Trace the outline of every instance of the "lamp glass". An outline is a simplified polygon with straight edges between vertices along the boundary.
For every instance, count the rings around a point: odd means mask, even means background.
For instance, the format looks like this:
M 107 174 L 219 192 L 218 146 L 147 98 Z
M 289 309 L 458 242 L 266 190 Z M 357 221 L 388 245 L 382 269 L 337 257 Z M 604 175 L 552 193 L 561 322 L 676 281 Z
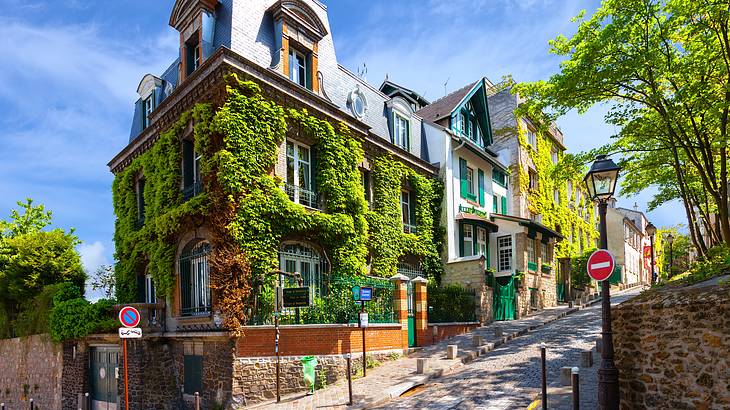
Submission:
M 666 238 L 667 242 L 670 244 L 672 244 L 674 239 L 674 236 L 671 234 L 669 234 Z
M 654 236 L 656 232 L 656 227 L 651 223 L 649 223 L 646 227 L 646 233 L 650 236 Z

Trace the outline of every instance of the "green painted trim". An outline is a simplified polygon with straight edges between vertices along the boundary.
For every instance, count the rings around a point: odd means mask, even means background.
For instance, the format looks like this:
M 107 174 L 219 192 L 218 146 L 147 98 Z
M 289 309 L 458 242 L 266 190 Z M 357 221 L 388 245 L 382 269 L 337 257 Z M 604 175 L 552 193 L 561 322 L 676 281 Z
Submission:
M 485 203 L 484 196 L 484 174 L 483 170 L 479 169 L 478 172 L 478 193 L 479 197 L 478 199 L 479 205 L 483 207 Z

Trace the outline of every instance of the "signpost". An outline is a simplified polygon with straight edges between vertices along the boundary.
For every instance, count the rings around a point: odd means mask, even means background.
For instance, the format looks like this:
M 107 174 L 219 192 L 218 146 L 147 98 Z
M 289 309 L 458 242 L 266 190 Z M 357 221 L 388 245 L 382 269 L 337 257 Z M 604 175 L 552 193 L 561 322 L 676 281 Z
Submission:
M 123 342 L 124 368 L 125 403 L 125 409 L 129 410 L 128 387 L 128 374 L 127 351 L 127 338 L 142 338 L 142 329 L 137 327 L 141 320 L 141 316 L 138 310 L 131 306 L 125 306 L 120 310 L 118 318 L 119 318 L 120 323 L 125 327 L 119 328 L 119 335 Z
M 590 277 L 600 282 L 609 279 L 615 267 L 615 261 L 613 255 L 608 251 L 604 249 L 599 249 L 590 256 L 587 263 L 587 270 Z
M 367 360 L 366 362 L 366 336 L 365 331 L 368 326 L 369 319 L 366 311 L 365 310 L 365 302 L 372 300 L 372 287 L 363 286 L 361 287 L 355 286 L 352 288 L 355 301 L 359 301 L 361 305 L 361 311 L 358 318 L 359 325 L 362 330 L 363 358 L 363 377 L 366 377 Z

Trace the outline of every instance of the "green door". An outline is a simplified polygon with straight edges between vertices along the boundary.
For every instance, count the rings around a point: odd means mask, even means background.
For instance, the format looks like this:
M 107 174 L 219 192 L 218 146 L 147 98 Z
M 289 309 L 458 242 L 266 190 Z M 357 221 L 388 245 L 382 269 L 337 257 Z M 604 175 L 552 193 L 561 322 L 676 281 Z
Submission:
M 514 277 L 510 276 L 508 277 L 496 277 L 494 287 L 493 302 L 494 320 L 502 321 L 507 320 L 514 320 L 515 316 L 515 288 Z
M 117 381 L 119 357 L 119 347 L 114 346 L 104 347 L 91 347 L 90 358 L 90 368 L 89 372 L 91 392 L 91 406 L 92 410 L 113 410 L 117 409 Z
M 415 326 L 415 294 L 413 284 L 409 281 L 407 285 L 408 326 L 408 347 L 416 347 Z

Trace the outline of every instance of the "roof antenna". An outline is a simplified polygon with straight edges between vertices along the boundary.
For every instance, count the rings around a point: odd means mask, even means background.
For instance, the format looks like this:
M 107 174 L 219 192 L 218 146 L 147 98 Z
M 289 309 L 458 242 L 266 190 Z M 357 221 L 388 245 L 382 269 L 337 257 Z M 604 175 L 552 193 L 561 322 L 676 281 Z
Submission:
M 366 81 L 367 68 L 366 63 L 363 62 L 362 67 L 358 69 L 358 76 L 364 81 Z
M 447 93 L 447 84 L 448 84 L 450 80 L 450 76 L 449 76 L 444 84 L 444 95 L 448 94 Z

